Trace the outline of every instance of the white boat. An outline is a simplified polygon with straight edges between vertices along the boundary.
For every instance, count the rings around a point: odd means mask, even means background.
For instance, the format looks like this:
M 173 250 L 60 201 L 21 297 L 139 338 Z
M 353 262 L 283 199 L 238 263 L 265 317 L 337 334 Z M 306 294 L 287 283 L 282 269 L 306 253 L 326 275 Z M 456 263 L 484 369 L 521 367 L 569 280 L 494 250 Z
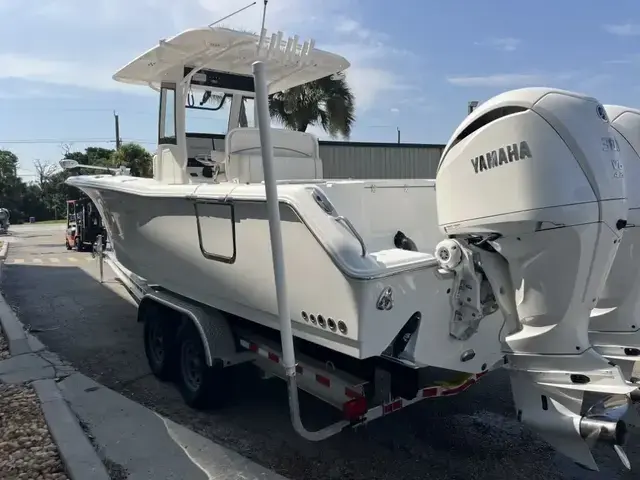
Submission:
M 264 81 L 269 95 L 348 69 L 348 60 L 293 37 L 284 42 L 281 33 L 257 36 L 221 28 L 193 28 L 161 43 L 116 72 L 114 80 L 153 87 L 160 92 L 158 145 L 151 179 L 119 175 L 83 175 L 70 177 L 66 182 L 83 190 L 99 208 L 124 277 L 136 277 L 140 317 L 145 323 L 145 343 L 152 370 L 163 379 L 171 377 L 168 357 L 180 365 L 180 386 L 188 402 L 195 405 L 206 385 L 220 392 L 220 376 L 202 376 L 202 367 L 231 372 L 235 363 L 252 360 L 266 372 L 289 380 L 293 425 L 305 438 L 318 440 L 352 425 L 360 425 L 422 399 L 461 392 L 494 367 L 506 366 L 510 374 L 518 418 L 566 455 L 588 468 L 598 469 L 589 449 L 596 441 L 612 445 L 623 459 L 621 413 L 629 411 L 631 393 L 638 388 L 589 344 L 589 315 L 601 293 L 622 234 L 627 208 L 624 180 L 611 174 L 610 154 L 617 161 L 620 152 L 602 152 L 601 140 L 614 136 L 605 112 L 598 100 L 557 89 L 526 89 L 507 92 L 479 105 L 454 133 L 442 156 L 436 180 L 323 180 L 317 139 L 310 134 L 268 127 L 265 120 L 256 127 L 239 127 L 242 106 L 255 97 Z M 224 152 L 215 150 L 211 134 L 185 130 L 192 92 L 200 89 L 222 92 L 231 98 Z M 297 386 L 344 410 L 346 420 L 314 434 L 303 428 L 297 409 Z M 584 392 L 607 394 L 585 415 L 581 413 Z M 277 209 L 269 211 L 269 204 L 270 164 L 277 184 Z M 265 79 L 252 76 L 255 61 L 266 68 Z M 292 336 L 301 355 L 294 369 Z M 198 381 L 190 382 L 190 363 L 195 365 Z M 451 380 L 463 373 L 464 379 L 453 385 Z M 192 363 L 191 348 L 200 352 Z M 161 348 L 154 353 L 156 335 Z M 264 95 L 255 104 L 265 106 Z
M 292 310 L 295 335 L 357 358 L 366 358 L 384 351 L 415 311 L 422 311 L 416 291 L 440 292 L 439 300 L 427 302 L 434 317 L 450 314 L 450 301 L 445 292 L 452 284 L 434 277 L 434 247 L 443 237 L 435 221 L 415 223 L 420 216 L 436 217 L 434 180 L 395 181 L 324 181 L 317 140 L 312 134 L 274 129 L 273 134 Z M 73 177 L 67 182 L 84 190 L 103 210 L 108 232 L 119 262 L 130 271 L 173 292 L 273 328 L 278 324 L 260 150 L 258 128 L 238 128 L 238 102 L 253 92 L 228 90 L 233 97 L 228 132 L 225 141 L 226 153 L 214 151 L 209 137 L 206 154 L 213 157 L 215 178 L 207 178 L 201 173 L 212 167 L 196 165 L 194 151 L 203 152 L 201 131 L 195 137 L 182 133 L 185 111 L 177 106 L 175 144 L 162 143 L 156 155 L 153 179 L 104 175 Z M 179 86 L 185 71 L 198 65 L 196 52 L 210 45 L 218 45 L 210 54 L 219 70 L 235 72 L 217 80 L 232 82 L 231 87 L 240 88 L 239 82 L 252 83 L 251 64 L 256 57 L 256 37 L 230 30 L 205 28 L 187 31 L 157 46 L 118 71 L 115 80 L 159 86 L 162 99 L 160 129 L 167 114 L 175 109 L 166 105 L 174 84 Z M 350 64 L 342 57 L 314 49 L 307 52 L 309 42 L 289 60 L 283 50 L 269 58 L 271 93 L 336 73 Z M 477 373 L 503 356 L 496 335 L 503 322 L 499 313 L 484 322 L 478 333 L 464 343 L 443 335 L 451 347 L 446 367 Z M 435 365 L 430 352 L 443 341 L 432 335 L 411 357 L 417 364 Z M 485 342 L 491 338 L 495 348 L 466 362 L 459 360 L 463 352 Z M 388 288 L 393 289 L 394 315 L 390 321 L 388 311 L 376 308 L 377 298 Z M 419 252 L 395 248 L 393 239 L 399 230 L 416 242 Z M 227 92 L 227 85 L 211 81 L 213 87 Z M 196 58 L 186 67 L 181 66 L 186 58 Z M 271 53 L 270 42 L 262 48 Z M 187 92 L 178 92 L 175 97 L 182 98 Z M 189 54 L 175 52 L 182 47 Z

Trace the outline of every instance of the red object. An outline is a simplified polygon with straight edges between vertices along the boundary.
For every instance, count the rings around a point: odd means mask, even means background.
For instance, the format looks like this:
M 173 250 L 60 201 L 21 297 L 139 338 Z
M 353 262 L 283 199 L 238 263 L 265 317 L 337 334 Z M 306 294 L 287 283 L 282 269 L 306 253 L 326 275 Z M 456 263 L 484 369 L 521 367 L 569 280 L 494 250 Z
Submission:
M 366 414 L 368 410 L 368 406 L 365 397 L 358 397 L 347 402 L 343 404 L 343 412 L 345 419 L 351 421 L 356 420 L 362 417 Z
M 316 381 L 321 384 L 327 387 L 330 387 L 331 384 L 330 379 L 319 374 L 316 374 Z
M 270 360 L 276 363 L 279 363 L 279 358 L 276 354 L 269 352 L 268 355 L 269 360 Z

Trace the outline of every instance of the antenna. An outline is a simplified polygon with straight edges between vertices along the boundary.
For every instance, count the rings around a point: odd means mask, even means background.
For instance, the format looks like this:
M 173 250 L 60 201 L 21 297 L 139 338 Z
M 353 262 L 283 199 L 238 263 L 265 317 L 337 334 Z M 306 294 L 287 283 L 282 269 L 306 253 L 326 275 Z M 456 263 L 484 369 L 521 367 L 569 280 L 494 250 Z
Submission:
M 262 46 L 262 44 L 264 40 L 265 30 L 266 12 L 267 8 L 268 0 L 264 0 L 262 19 L 259 42 L 258 43 L 257 51 L 259 52 Z
M 208 27 L 211 27 L 235 15 L 251 7 L 257 3 L 257 1 L 254 1 L 254 2 L 230 14 L 208 25 Z M 265 9 L 266 7 L 266 0 L 265 2 Z

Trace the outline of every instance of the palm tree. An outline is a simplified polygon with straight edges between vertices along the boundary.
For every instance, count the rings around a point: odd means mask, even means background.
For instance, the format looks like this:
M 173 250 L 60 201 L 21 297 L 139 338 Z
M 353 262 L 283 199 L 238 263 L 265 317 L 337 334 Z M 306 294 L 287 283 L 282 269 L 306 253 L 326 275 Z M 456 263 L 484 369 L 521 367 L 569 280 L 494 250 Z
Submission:
M 349 138 L 355 121 L 355 98 L 342 73 L 325 77 L 285 91 L 276 93 L 269 97 L 269 108 L 271 117 L 279 121 L 287 128 L 303 132 L 311 125 L 320 125 L 333 139 L 339 135 L 345 138 Z M 230 99 L 206 90 L 199 105 L 209 102 L 217 105 Z M 248 126 L 244 101 L 240 113 L 240 126 Z
M 320 125 L 332 138 L 340 135 L 345 138 L 349 138 L 355 121 L 355 97 L 342 74 L 323 78 L 271 95 L 269 105 L 270 115 L 288 128 L 303 132 L 311 125 Z

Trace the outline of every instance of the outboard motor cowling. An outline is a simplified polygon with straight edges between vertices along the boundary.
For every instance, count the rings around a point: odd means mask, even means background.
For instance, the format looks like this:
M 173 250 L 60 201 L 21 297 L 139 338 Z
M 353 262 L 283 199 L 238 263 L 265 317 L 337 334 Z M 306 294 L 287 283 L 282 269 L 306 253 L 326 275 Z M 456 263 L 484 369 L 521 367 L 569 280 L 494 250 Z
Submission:
M 589 449 L 595 441 L 609 442 L 621 453 L 620 445 L 610 439 L 621 439 L 622 435 L 604 435 L 624 428 L 618 417 L 603 419 L 581 415 L 584 392 L 593 391 L 613 396 L 605 405 L 616 405 L 616 415 L 624 410 L 614 400 L 620 397 L 624 404 L 635 387 L 625 379 L 620 369 L 591 348 L 588 331 L 591 310 L 596 306 L 628 220 L 623 166 L 616 136 L 603 105 L 593 98 L 571 92 L 548 88 L 528 88 L 503 93 L 484 103 L 470 114 L 455 132 L 444 151 L 436 176 L 438 221 L 442 232 L 478 257 L 483 266 L 483 252 L 498 252 L 505 267 L 485 270 L 505 318 L 511 320 L 503 342 L 518 418 L 538 433 L 557 449 L 585 467 L 598 470 Z
M 618 364 L 627 379 L 632 379 L 634 366 L 640 359 L 640 190 L 636 187 L 640 182 L 640 110 L 616 105 L 605 105 L 605 109 L 613 127 L 624 166 L 624 176 L 627 184 L 628 206 L 627 225 L 603 291 L 596 307 L 591 311 L 590 336 L 591 342 L 602 355 Z M 640 392 L 636 391 L 632 397 L 640 401 Z

